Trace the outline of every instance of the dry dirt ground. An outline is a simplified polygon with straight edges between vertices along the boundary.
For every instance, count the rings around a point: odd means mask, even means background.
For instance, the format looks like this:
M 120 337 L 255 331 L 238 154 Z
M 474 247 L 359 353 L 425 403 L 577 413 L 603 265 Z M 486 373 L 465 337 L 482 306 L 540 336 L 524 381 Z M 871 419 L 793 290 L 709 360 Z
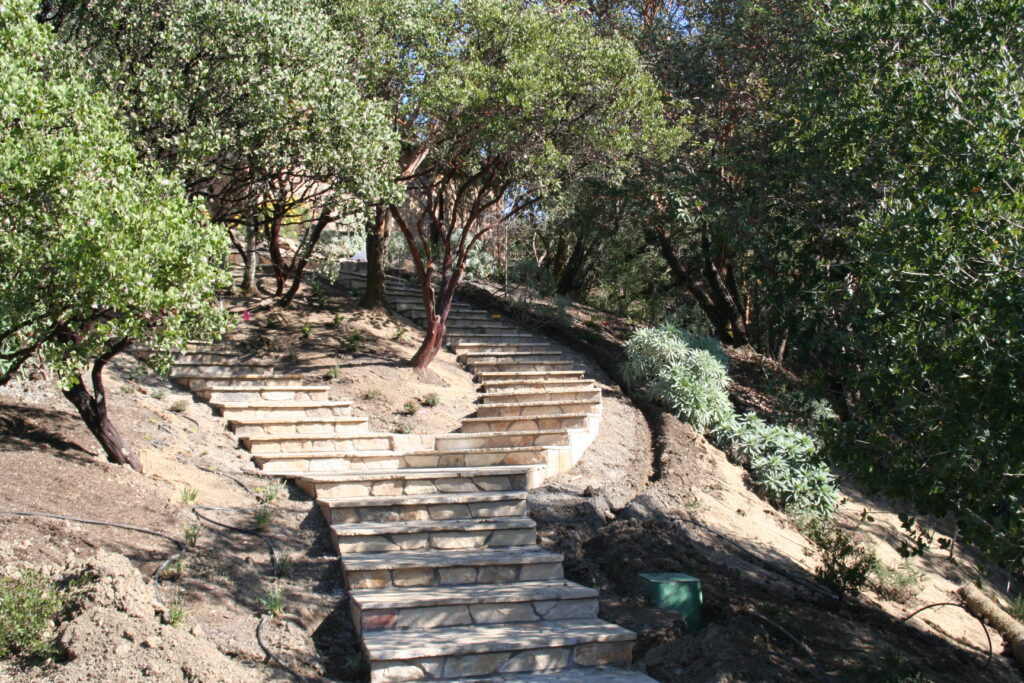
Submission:
M 292 563 L 289 574 L 276 579 L 266 544 L 255 532 L 254 513 L 270 481 L 254 472 L 250 460 L 210 409 L 167 381 L 138 369 L 135 359 L 125 356 L 109 371 L 112 414 L 130 442 L 143 454 L 145 476 L 103 462 L 97 446 L 67 403 L 45 378 L 0 389 L 0 509 L 46 512 L 133 524 L 182 538 L 187 524 L 202 524 L 198 543 L 154 582 L 151 576 L 178 548 L 164 539 L 132 531 L 56 520 L 0 515 L 0 566 L 5 574 L 26 566 L 43 567 L 55 577 L 89 572 L 100 578 L 57 629 L 61 645 L 75 656 L 69 663 L 0 661 L 0 680 L 48 681 L 121 680 L 256 681 L 289 680 L 284 671 L 269 664 L 255 637 L 267 591 L 277 585 L 283 592 L 283 615 L 267 621 L 263 637 L 273 652 L 304 676 L 337 680 L 365 680 L 337 563 L 324 522 L 304 493 L 288 485 L 270 506 L 275 512 L 264 537 Z M 568 577 L 602 590 L 602 616 L 638 631 L 637 664 L 660 681 L 773 681 L 815 679 L 870 681 L 1020 680 L 995 632 L 992 663 L 980 624 L 955 607 L 933 608 L 904 623 L 901 618 L 930 603 L 946 601 L 953 587 L 976 573 L 967 550 L 957 547 L 955 563 L 937 550 L 914 562 L 924 577 L 918 594 L 905 604 L 886 601 L 870 592 L 839 602 L 814 582 L 815 553 L 793 524 L 750 491 L 743 471 L 679 421 L 648 406 L 642 413 L 596 365 L 580 358 L 605 389 L 604 414 L 600 434 L 579 465 L 531 493 L 530 504 L 545 546 L 565 552 Z M 443 353 L 424 376 L 402 366 L 418 345 L 420 333 L 408 323 L 383 312 L 362 312 L 346 292 L 306 289 L 294 309 L 282 313 L 256 298 L 226 301 L 239 315 L 240 327 L 229 339 L 237 348 L 332 386 L 332 397 L 351 397 L 374 429 L 447 432 L 473 410 L 474 383 L 451 354 Z M 640 571 L 682 571 L 702 579 L 707 627 L 691 634 L 674 614 L 649 606 L 634 582 Z M 895 511 L 850 489 L 843 514 L 891 562 L 901 536 Z M 167 606 L 175 600 L 188 611 L 182 627 L 165 624 Z M 438 393 L 439 405 L 407 415 L 404 404 Z M 619 323 L 604 318 L 600 334 L 617 338 Z M 189 486 L 199 490 L 195 512 L 180 493 Z M 753 386 L 750 403 L 766 402 Z M 859 523 L 866 508 L 872 520 Z

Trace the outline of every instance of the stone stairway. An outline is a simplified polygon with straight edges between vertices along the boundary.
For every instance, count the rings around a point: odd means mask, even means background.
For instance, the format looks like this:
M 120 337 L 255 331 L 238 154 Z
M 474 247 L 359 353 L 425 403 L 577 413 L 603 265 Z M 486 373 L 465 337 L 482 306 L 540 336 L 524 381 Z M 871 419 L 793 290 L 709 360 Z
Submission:
M 264 473 L 293 478 L 316 502 L 329 525 L 350 590 L 352 617 L 363 642 L 372 681 L 453 680 L 651 681 L 647 676 L 613 666 L 630 663 L 635 633 L 598 619 L 598 592 L 563 579 L 562 556 L 537 547 L 536 525 L 527 515 L 526 490 L 575 464 L 596 434 L 601 416 L 601 390 L 549 343 L 493 315 L 457 303 L 448 324 L 448 342 L 479 381 L 481 394 L 476 415 L 463 421 L 459 432 L 433 436 L 372 433 L 365 419 L 351 415 L 351 402 L 328 400 L 328 387 L 302 384 L 300 376 L 276 375 L 273 366 L 233 354 L 216 345 L 196 344 L 178 359 L 171 376 L 217 409 Z M 392 278 L 387 284 L 391 308 L 415 320 L 421 315 L 418 290 Z M 351 290 L 364 285 L 360 272 L 344 272 L 340 283 Z

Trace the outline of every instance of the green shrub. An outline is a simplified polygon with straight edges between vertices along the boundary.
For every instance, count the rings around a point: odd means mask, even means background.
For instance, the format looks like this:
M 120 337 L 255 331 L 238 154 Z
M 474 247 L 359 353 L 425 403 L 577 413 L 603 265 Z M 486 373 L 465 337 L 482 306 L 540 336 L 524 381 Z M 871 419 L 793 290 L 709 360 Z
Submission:
M 18 578 L 0 577 L 0 658 L 15 655 L 34 657 L 44 657 L 54 654 L 55 650 L 51 636 L 53 623 L 64 607 L 65 597 L 54 583 L 35 570 L 25 570 Z
M 870 576 L 880 565 L 874 551 L 864 546 L 855 534 L 837 525 L 831 520 L 813 516 L 805 516 L 799 523 L 802 531 L 815 546 L 819 556 L 819 565 L 814 574 L 821 583 L 838 595 L 842 596 L 859 594 L 867 584 Z
M 416 402 L 412 401 L 407 401 L 403 406 L 400 412 L 404 415 L 409 416 L 414 416 L 418 411 L 420 407 Z
M 670 324 L 638 330 L 626 345 L 627 361 L 623 369 L 627 382 L 636 387 L 645 387 L 648 394 L 698 431 L 710 434 L 719 447 L 732 453 L 737 461 L 747 467 L 760 493 L 775 506 L 786 510 L 807 512 L 819 517 L 828 517 L 839 503 L 839 492 L 831 473 L 818 457 L 819 445 L 811 436 L 794 428 L 769 424 L 755 415 L 736 416 L 728 395 L 727 356 L 717 340 L 688 333 Z M 824 410 L 816 404 L 809 414 L 816 415 Z
M 427 394 L 421 398 L 421 402 L 424 406 L 431 407 L 435 407 L 440 404 L 441 398 L 436 392 L 432 392 Z
M 397 434 L 408 434 L 412 433 L 414 429 L 414 425 L 410 421 L 406 420 L 400 420 L 396 425 L 395 429 Z

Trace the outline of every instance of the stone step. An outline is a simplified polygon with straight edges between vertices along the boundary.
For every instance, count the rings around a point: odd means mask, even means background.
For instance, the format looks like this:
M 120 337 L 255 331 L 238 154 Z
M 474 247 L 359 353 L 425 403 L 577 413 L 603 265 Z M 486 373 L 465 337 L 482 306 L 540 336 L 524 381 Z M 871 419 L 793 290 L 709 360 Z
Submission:
M 600 419 L 596 415 L 588 413 L 564 413 L 553 415 L 512 416 L 493 416 L 466 418 L 462 421 L 460 429 L 462 433 L 508 432 L 559 430 L 577 428 L 588 428 L 595 420 Z
M 494 492 L 449 493 L 387 496 L 367 496 L 343 498 L 318 498 L 317 503 L 325 519 L 331 524 L 409 520 L 474 519 L 522 516 L 527 514 L 526 491 L 500 491 Z
M 313 433 L 317 434 L 333 432 L 339 434 L 358 434 L 368 432 L 368 420 L 364 417 L 349 416 L 315 417 L 296 417 L 263 416 L 247 418 L 237 418 L 229 420 L 229 428 L 240 437 L 263 435 L 291 435 Z
M 566 580 L 553 580 L 503 584 L 417 587 L 355 590 L 351 592 L 353 621 L 360 632 L 400 629 L 428 629 L 442 627 L 526 622 L 548 620 L 596 618 L 598 609 L 598 591 Z
M 656 680 L 638 671 L 614 667 L 603 667 L 582 667 L 536 674 L 508 674 L 469 679 L 465 678 L 453 679 L 449 683 L 656 683 Z
M 241 375 L 229 377 L 192 376 L 185 375 L 172 378 L 175 382 L 188 386 L 193 391 L 214 387 L 277 387 L 299 385 L 303 379 L 303 375 Z
M 543 370 L 533 370 L 525 369 L 515 369 L 488 371 L 479 371 L 475 374 L 481 383 L 496 382 L 504 380 L 521 381 L 537 380 L 541 381 L 584 380 L 584 370 L 567 370 L 561 369 Z M 573 365 L 570 361 L 562 365 Z
M 419 295 L 411 296 L 402 294 L 396 295 L 389 294 L 387 298 L 389 306 L 400 312 L 412 311 L 413 312 L 423 312 L 423 300 Z M 477 312 L 479 309 L 467 304 L 453 302 L 451 309 L 452 312 L 463 312 L 470 313 Z
M 472 321 L 468 321 L 451 320 L 446 323 L 446 331 L 450 334 L 484 334 L 495 333 L 500 334 L 513 333 L 517 332 L 520 328 L 513 324 L 507 322 L 486 320 Z
M 569 434 L 565 429 L 553 429 L 551 430 L 505 431 L 466 433 L 456 433 L 437 436 L 435 442 L 437 450 L 489 449 L 507 447 L 544 446 L 551 447 L 566 446 L 570 445 Z
M 468 364 L 470 368 L 481 381 L 485 379 L 500 379 L 541 376 L 582 378 L 585 373 L 581 370 L 574 370 L 575 362 L 567 360 L 558 361 L 550 360 L 529 361 L 525 360 L 500 360 L 492 362 L 477 362 Z
M 505 584 L 523 581 L 554 580 L 563 578 L 562 555 L 543 550 L 536 546 L 454 551 L 422 550 L 400 551 L 384 553 L 349 553 L 340 558 L 350 589 L 420 586 L 438 586 L 458 584 Z
M 312 473 L 337 473 L 362 470 L 398 469 L 406 467 L 401 453 L 393 450 L 376 450 L 378 451 L 342 452 L 321 451 L 317 452 L 298 451 L 300 452 L 253 454 L 253 461 L 262 471 L 284 477 L 297 477 Z
M 586 400 L 580 400 L 576 399 L 556 401 L 530 401 L 499 403 L 500 402 L 482 404 L 477 406 L 476 416 L 481 418 L 486 417 L 512 417 L 561 415 L 582 413 L 597 414 L 601 413 L 601 402 L 599 396 Z
M 214 342 L 188 341 L 186 349 L 186 353 L 199 352 L 205 352 L 220 353 L 226 351 L 226 342 Z
M 499 386 L 492 390 L 480 396 L 481 407 L 488 405 L 509 405 L 519 403 L 538 403 L 568 401 L 600 402 L 602 395 L 601 389 L 590 383 L 590 388 L 582 388 L 578 389 L 568 388 L 539 389 Z
M 526 446 L 524 447 L 511 447 L 468 449 L 449 451 L 436 449 L 402 454 L 404 466 L 413 468 L 426 467 L 481 467 L 503 465 L 526 465 L 546 462 L 546 449 L 541 446 Z
M 457 332 L 447 331 L 446 338 L 447 343 L 457 347 L 465 343 L 485 343 L 489 344 L 522 343 L 535 343 L 542 340 L 540 337 L 528 332 L 496 333 L 485 334 Z
M 552 378 L 544 376 L 531 375 L 516 378 L 499 380 L 495 379 L 489 379 L 481 381 L 481 387 L 485 393 L 500 392 L 525 393 L 538 393 L 542 391 L 575 391 L 596 390 L 596 386 L 592 380 L 584 378 Z M 526 388 L 533 391 L 525 392 Z
M 352 401 L 295 401 L 267 402 L 241 403 L 213 403 L 221 416 L 230 420 L 253 418 L 264 416 L 283 419 L 310 417 L 345 416 L 351 415 Z
M 539 485 L 543 478 L 544 467 L 539 465 L 516 466 L 411 468 L 399 469 L 357 470 L 324 474 L 312 474 L 299 477 L 296 482 L 305 492 L 316 498 L 342 498 L 376 496 L 421 495 L 427 494 L 522 491 Z
M 178 362 L 173 365 L 170 375 L 171 378 L 184 377 L 220 377 L 227 378 L 237 376 L 266 376 L 274 373 L 274 365 L 266 363 L 234 363 L 228 362 L 216 364 L 202 363 L 186 363 Z
M 548 361 L 559 361 L 564 359 L 564 354 L 556 350 L 532 351 L 522 350 L 496 352 L 458 351 L 458 358 L 459 362 L 470 365 L 479 364 L 493 364 L 503 362 L 525 362 Z
M 524 546 L 535 546 L 537 539 L 535 522 L 526 516 L 487 519 L 413 520 L 409 521 L 344 523 L 331 525 L 331 533 L 337 552 L 343 556 L 349 553 L 387 553 L 391 552 L 430 549 L 451 551 Z
M 258 401 L 279 402 L 295 400 L 308 402 L 328 400 L 329 387 L 317 385 L 293 385 L 274 387 L 237 387 L 223 386 L 209 387 L 193 390 L 198 397 L 213 404 L 245 403 L 250 404 Z
M 333 433 L 282 435 L 262 435 L 246 436 L 241 439 L 243 446 L 253 454 L 315 453 L 329 452 L 334 453 L 353 453 L 361 451 L 396 451 L 392 435 L 385 433 L 372 433 L 352 435 L 344 435 Z
M 473 342 L 474 343 L 458 344 L 454 346 L 456 353 L 461 356 L 463 354 L 494 354 L 510 352 L 543 353 L 554 350 L 553 344 L 539 343 L 517 344 L 513 343 L 503 344 L 493 344 Z
M 581 667 L 630 663 L 635 635 L 632 631 L 595 619 L 523 622 L 512 628 L 504 625 L 458 626 L 433 629 L 385 630 L 363 632 L 363 639 L 371 670 L 370 683 L 431 679 L 451 679 L 498 674 L 551 672 Z
M 176 358 L 176 363 L 197 364 L 221 364 L 239 361 L 251 360 L 251 356 L 246 356 L 234 351 L 209 351 L 205 352 L 187 352 L 179 354 Z

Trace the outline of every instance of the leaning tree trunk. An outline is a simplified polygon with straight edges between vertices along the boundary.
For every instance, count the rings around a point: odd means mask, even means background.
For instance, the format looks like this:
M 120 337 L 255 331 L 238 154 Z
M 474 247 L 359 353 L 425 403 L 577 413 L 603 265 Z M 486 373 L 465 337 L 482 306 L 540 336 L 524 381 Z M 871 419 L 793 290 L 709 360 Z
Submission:
M 323 208 L 315 223 L 310 229 L 305 241 L 299 247 L 300 251 L 293 260 L 291 271 L 292 282 L 287 292 L 276 302 L 276 306 L 283 307 L 289 306 L 300 288 L 303 275 L 315 248 L 319 241 L 326 227 L 332 219 L 332 212 L 327 208 Z
M 446 320 L 439 315 L 435 314 L 427 321 L 427 328 L 423 342 L 409 363 L 415 368 L 421 370 L 426 369 L 439 352 L 443 345 L 446 333 Z
M 359 303 L 360 307 L 367 308 L 374 308 L 382 305 L 386 296 L 384 266 L 387 253 L 387 245 L 390 222 L 389 214 L 385 208 L 377 207 L 374 221 L 367 233 L 366 240 L 367 274 L 366 287 Z
M 92 395 L 86 388 L 82 377 L 78 376 L 78 382 L 63 392 L 65 396 L 76 408 L 84 423 L 100 444 L 106 454 L 109 461 L 118 464 L 126 464 L 138 472 L 142 472 L 142 465 L 138 456 L 129 449 L 122 435 L 109 419 L 103 377 L 104 368 L 110 360 L 128 346 L 128 341 L 121 341 L 113 346 L 110 350 L 95 361 L 91 373 L 93 388 Z

